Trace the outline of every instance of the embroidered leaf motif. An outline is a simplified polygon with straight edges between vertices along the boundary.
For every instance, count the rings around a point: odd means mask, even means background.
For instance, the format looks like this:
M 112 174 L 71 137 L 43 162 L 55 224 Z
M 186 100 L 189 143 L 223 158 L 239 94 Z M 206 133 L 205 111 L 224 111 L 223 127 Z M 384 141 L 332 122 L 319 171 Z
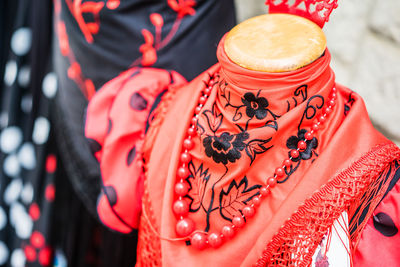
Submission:
M 240 181 L 238 185 L 234 179 L 232 181 L 226 190 L 222 189 L 219 197 L 220 205 L 220 213 L 223 218 L 231 222 L 234 216 L 239 214 L 246 204 L 255 196 L 259 193 L 257 189 L 261 187 L 261 185 L 254 185 L 248 188 L 248 180 L 246 176 Z
M 251 164 L 252 164 L 256 157 L 256 155 L 261 154 L 273 147 L 271 146 L 267 147 L 264 145 L 271 141 L 272 138 L 270 138 L 265 140 L 259 139 L 255 139 L 249 142 L 246 146 L 246 152 L 249 157 L 251 160 Z
M 270 127 L 274 129 L 276 132 L 278 129 L 278 122 L 277 124 L 276 120 L 268 120 L 265 125 L 265 127 Z
M 202 114 L 206 117 L 208 124 L 209 127 L 215 134 L 217 130 L 218 130 L 222 123 L 223 119 L 223 115 L 216 110 L 216 105 L 214 104 L 211 111 L 209 110 L 204 111 Z
M 192 161 L 188 165 L 190 176 L 186 179 L 189 184 L 189 192 L 187 196 L 190 200 L 190 212 L 195 212 L 199 210 L 202 202 L 207 184 L 211 175 L 208 168 L 204 170 L 203 164 L 201 164 L 197 170 Z

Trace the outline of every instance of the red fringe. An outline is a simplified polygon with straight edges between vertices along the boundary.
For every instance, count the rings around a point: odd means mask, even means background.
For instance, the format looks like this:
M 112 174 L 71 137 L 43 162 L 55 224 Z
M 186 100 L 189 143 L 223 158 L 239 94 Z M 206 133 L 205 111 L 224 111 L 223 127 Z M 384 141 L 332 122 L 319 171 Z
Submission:
M 363 206 L 370 205 L 368 214 L 371 214 L 381 199 L 388 186 L 390 179 L 388 179 L 382 183 L 385 175 L 380 175 L 391 162 L 400 157 L 400 149 L 392 143 L 386 143 L 376 147 L 339 174 L 310 197 L 291 217 L 281 228 L 268 244 L 255 266 L 309 266 L 312 261 L 312 257 L 319 243 L 337 218 L 345 211 L 349 210 L 349 216 L 352 217 L 353 213 L 363 200 L 368 200 L 370 195 L 375 194 L 374 198 Z M 360 227 L 351 237 L 352 247 L 353 252 L 363 226 L 361 224 Z

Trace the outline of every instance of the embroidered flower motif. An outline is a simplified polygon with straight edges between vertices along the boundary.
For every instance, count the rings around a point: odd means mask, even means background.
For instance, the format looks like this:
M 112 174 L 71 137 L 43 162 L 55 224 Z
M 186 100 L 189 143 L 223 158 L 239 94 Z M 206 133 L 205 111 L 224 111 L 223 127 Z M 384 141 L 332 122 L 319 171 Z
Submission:
M 232 135 L 227 132 L 223 132 L 220 137 L 214 136 L 207 136 L 203 141 L 203 145 L 205 148 L 205 152 L 207 156 L 212 158 L 216 163 L 222 163 L 225 165 L 229 162 L 233 163 L 237 160 L 241 158 L 241 150 L 242 152 L 247 145 L 243 142 L 249 138 L 249 134 L 247 132 L 243 132 L 235 135 Z
M 189 15 L 193 16 L 196 12 L 194 8 L 192 8 L 196 5 L 196 1 L 192 0 L 168 0 L 167 2 L 171 9 L 178 13 L 178 17 L 181 18 L 187 15 Z
M 243 104 L 246 106 L 246 113 L 249 118 L 253 118 L 254 116 L 259 120 L 260 120 L 264 119 L 267 115 L 268 111 L 267 112 L 267 108 L 269 105 L 268 101 L 266 98 L 262 97 L 257 97 L 252 93 L 247 92 L 242 99 Z
M 318 147 L 318 141 L 315 137 L 311 140 L 306 141 L 307 146 L 305 150 L 303 151 L 299 151 L 301 155 L 297 158 L 293 159 L 294 162 L 296 162 L 300 160 L 300 159 L 305 160 L 307 160 L 311 158 L 314 150 Z M 298 142 L 302 140 L 305 140 L 305 133 L 308 132 L 304 129 L 303 129 L 298 132 L 297 136 L 292 136 L 287 140 L 287 144 L 286 144 L 289 149 L 297 149 Z
M 143 28 L 142 32 L 143 38 L 144 36 L 145 43 L 140 46 L 139 50 L 142 54 L 142 59 L 141 64 L 144 66 L 150 66 L 154 64 L 157 60 L 157 54 L 156 50 L 153 45 L 154 45 L 154 39 L 153 34 L 149 31 Z

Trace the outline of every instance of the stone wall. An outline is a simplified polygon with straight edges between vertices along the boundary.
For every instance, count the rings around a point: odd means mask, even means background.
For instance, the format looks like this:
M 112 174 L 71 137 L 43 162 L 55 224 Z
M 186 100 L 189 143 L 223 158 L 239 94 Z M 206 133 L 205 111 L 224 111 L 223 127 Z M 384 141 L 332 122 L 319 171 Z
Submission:
M 338 82 L 347 86 L 363 96 L 370 116 L 376 127 L 389 138 L 399 144 L 400 140 L 400 0 L 386 0 L 382 1 L 366 0 L 339 0 L 339 6 L 334 12 L 324 29 L 328 40 L 328 46 L 332 54 L 332 65 Z M 265 14 L 267 10 L 263 0 L 236 0 L 237 10 L 239 21 L 261 14 Z

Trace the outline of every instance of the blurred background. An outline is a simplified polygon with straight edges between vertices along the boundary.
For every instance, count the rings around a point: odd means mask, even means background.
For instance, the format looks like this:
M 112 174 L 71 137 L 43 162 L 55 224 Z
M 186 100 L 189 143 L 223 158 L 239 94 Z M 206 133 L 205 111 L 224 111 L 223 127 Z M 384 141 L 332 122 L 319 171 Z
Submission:
M 370 116 L 375 126 L 387 137 L 400 145 L 400 10 L 400 1 L 396 0 L 375 1 L 371 0 L 338 0 L 339 7 L 333 11 L 329 21 L 324 28 L 328 42 L 328 47 L 332 55 L 332 67 L 336 74 L 337 81 L 360 94 L 364 98 Z M 263 1 L 255 0 L 235 0 L 238 20 L 242 21 L 256 15 L 264 14 L 268 11 Z

